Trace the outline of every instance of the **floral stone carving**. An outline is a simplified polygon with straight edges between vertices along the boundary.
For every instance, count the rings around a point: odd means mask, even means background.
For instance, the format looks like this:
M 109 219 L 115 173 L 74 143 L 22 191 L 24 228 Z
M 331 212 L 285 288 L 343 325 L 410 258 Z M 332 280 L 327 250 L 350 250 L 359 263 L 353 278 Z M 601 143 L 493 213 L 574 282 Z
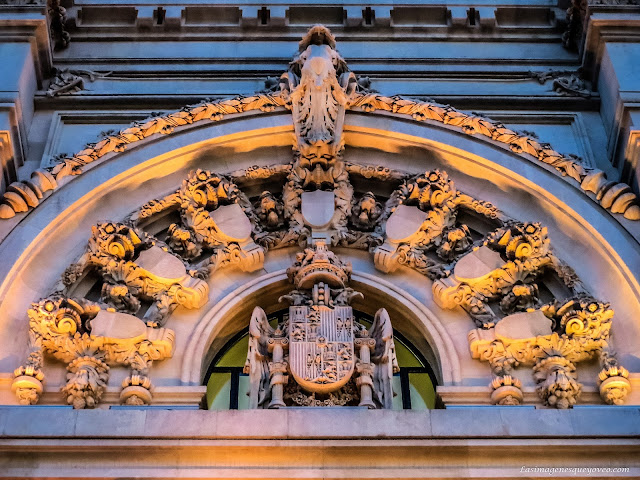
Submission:
M 243 271 L 253 271 L 261 268 L 264 260 L 264 249 L 254 243 L 252 235 L 259 223 L 249 201 L 236 185 L 226 177 L 204 170 L 197 170 L 189 175 L 177 192 L 161 199 L 152 201 L 144 205 L 132 218 L 133 223 L 140 224 L 151 217 L 169 210 L 176 210 L 180 211 L 181 223 L 170 225 L 167 237 L 167 243 L 171 250 L 186 259 L 191 259 L 201 256 L 204 251 L 211 252 L 210 259 L 196 269 L 205 270 L 208 274 L 228 264 L 237 264 Z
M 493 371 L 498 377 L 492 384 L 493 389 L 492 400 L 497 404 L 506 394 L 512 397 L 507 404 L 521 402 L 522 395 L 510 389 L 500 390 L 504 385 L 520 389 L 520 385 L 506 380 L 513 368 L 520 366 L 532 366 L 538 394 L 547 405 L 557 408 L 569 408 L 577 402 L 582 386 L 577 382 L 576 363 L 588 360 L 607 352 L 611 323 L 614 313 L 609 305 L 587 297 L 580 297 L 561 303 L 548 304 L 535 311 L 508 316 L 489 329 L 476 329 L 471 331 L 468 338 L 473 358 L 489 362 Z M 610 404 L 616 396 L 621 404 L 629 390 L 620 367 L 611 356 L 607 364 L 612 366 L 603 370 L 600 378 L 616 378 L 611 383 Z M 605 401 L 608 389 L 605 384 L 604 391 Z
M 36 404 L 40 397 L 44 375 L 42 371 L 43 352 L 68 365 L 67 383 L 61 390 L 67 402 L 75 408 L 93 408 L 98 404 L 105 389 L 109 376 L 109 365 L 123 365 L 137 368 L 142 361 L 148 369 L 152 362 L 171 357 L 174 343 L 174 331 L 163 328 L 152 328 L 134 316 L 105 309 L 98 304 L 84 299 L 74 299 L 58 295 L 33 303 L 28 312 L 29 319 L 30 353 L 25 365 L 16 370 L 13 388 L 22 404 Z
M 105 302 L 121 311 L 134 314 L 140 309 L 141 301 L 149 301 L 153 303 L 145 314 L 145 319 L 150 325 L 163 323 L 171 312 L 179 305 L 189 308 L 199 308 L 208 302 L 208 285 L 203 281 L 190 275 L 182 259 L 168 252 L 168 248 L 152 237 L 138 232 L 132 227 L 116 223 L 102 223 L 93 227 L 87 250 L 80 261 L 67 269 L 64 280 L 66 285 L 70 285 L 88 269 L 93 268 L 100 273 L 104 281 L 102 297 Z
M 458 192 L 446 172 L 438 170 L 433 170 L 417 176 L 402 183 L 399 188 L 392 193 L 379 220 L 377 231 L 384 236 L 384 243 L 374 250 L 375 267 L 386 273 L 393 271 L 401 265 L 406 265 L 432 278 L 445 275 L 444 264 L 468 250 L 472 243 L 467 225 L 457 223 L 457 215 L 460 208 L 468 208 L 492 219 L 501 219 L 502 215 L 497 208 L 487 202 L 481 202 Z M 437 262 L 428 256 L 429 251 L 434 251 L 442 262 Z

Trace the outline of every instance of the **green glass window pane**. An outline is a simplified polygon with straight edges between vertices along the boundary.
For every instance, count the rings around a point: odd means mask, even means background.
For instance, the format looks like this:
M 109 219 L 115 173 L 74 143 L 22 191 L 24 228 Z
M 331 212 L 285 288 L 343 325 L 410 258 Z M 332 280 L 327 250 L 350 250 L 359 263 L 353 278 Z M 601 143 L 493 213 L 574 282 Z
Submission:
M 217 367 L 240 367 L 244 366 L 247 357 L 248 343 L 248 335 L 245 335 L 233 345 L 226 352 L 215 365 Z
M 399 367 L 423 367 L 422 363 L 418 359 L 409 348 L 408 348 L 401 342 L 396 338 L 394 341 L 396 352 L 396 356 L 398 363 Z
M 409 378 L 411 394 L 411 402 L 412 410 L 429 409 L 435 408 L 435 390 L 428 373 L 410 373 Z
M 402 390 L 401 385 L 401 377 L 397 375 L 392 378 L 392 386 L 394 394 L 395 394 L 392 401 L 392 410 L 402 410 L 403 408 Z
M 207 384 L 207 404 L 209 410 L 225 410 L 229 409 L 229 398 L 231 383 L 231 373 L 213 373 L 210 378 Z

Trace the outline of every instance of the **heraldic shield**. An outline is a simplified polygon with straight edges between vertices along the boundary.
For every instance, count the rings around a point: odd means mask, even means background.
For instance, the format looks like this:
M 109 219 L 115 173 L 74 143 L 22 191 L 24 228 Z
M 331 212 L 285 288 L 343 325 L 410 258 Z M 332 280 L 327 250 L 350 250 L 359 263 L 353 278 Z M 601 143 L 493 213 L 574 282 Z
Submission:
M 290 370 L 297 383 L 309 392 L 328 393 L 339 389 L 348 382 L 354 371 L 354 356 L 353 309 L 349 306 L 336 306 L 332 308 L 321 305 L 291 306 L 289 310 L 289 354 Z

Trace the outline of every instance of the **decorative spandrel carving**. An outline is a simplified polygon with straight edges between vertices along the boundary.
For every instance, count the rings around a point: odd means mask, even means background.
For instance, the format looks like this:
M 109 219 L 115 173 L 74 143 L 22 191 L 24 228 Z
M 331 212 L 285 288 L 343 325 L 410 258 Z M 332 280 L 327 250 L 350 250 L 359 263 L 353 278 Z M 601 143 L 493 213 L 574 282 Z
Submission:
M 280 81 L 280 92 L 204 103 L 138 124 L 106 138 L 45 171 L 35 171 L 32 182 L 11 184 L 0 205 L 2 219 L 34 206 L 66 176 L 81 173 L 84 165 L 156 133 L 169 134 L 176 128 L 202 120 L 218 120 L 225 114 L 284 107 L 291 110 L 296 133 L 293 163 L 249 168 L 223 175 L 204 170 L 193 171 L 173 194 L 149 202 L 131 216 L 128 224 L 109 222 L 95 226 L 84 257 L 66 270 L 58 295 L 34 305 L 30 311 L 29 352 L 25 364 L 16 370 L 13 388 L 21 404 L 35 404 L 43 390 L 42 354 L 46 353 L 68 364 L 68 384 L 62 389 L 68 402 L 78 408 L 95 406 L 100 400 L 112 365 L 128 365 L 131 374 L 122 383 L 121 402 L 130 405 L 150 404 L 153 396 L 149 370 L 153 361 L 170 356 L 174 333 L 161 327 L 177 305 L 199 309 L 207 303 L 208 285 L 202 280 L 220 268 L 233 264 L 250 273 L 261 268 L 266 250 L 289 246 L 303 247 L 287 274 L 294 287 L 280 299 L 290 303 L 289 315 L 284 323 L 272 327 L 260 306 L 253 311 L 245 372 L 249 374 L 251 408 L 276 408 L 292 405 L 358 405 L 370 408 L 392 408 L 392 375 L 398 370 L 391 321 L 384 307 L 378 311 L 370 331 L 355 320 L 350 302 L 363 295 L 349 287 L 351 268 L 329 249 L 334 246 L 371 250 L 376 267 L 386 274 L 405 264 L 433 280 L 433 298 L 443 308 L 463 307 L 479 327 L 468 334 L 472 355 L 491 364 L 493 404 L 511 405 L 523 402 L 521 383 L 513 374 L 520 364 L 532 367 L 542 401 L 557 408 L 567 408 L 576 403 L 582 386 L 577 382 L 576 363 L 599 356 L 603 368 L 598 378 L 604 402 L 621 404 L 630 389 L 628 374 L 609 350 L 609 331 L 613 312 L 608 305 L 591 299 L 573 271 L 553 255 L 546 229 L 542 224 L 510 220 L 492 204 L 459 192 L 446 172 L 437 169 L 416 175 L 379 166 L 344 163 L 343 117 L 347 108 L 379 109 L 423 121 L 436 121 L 469 134 L 480 134 L 545 163 L 581 183 L 583 190 L 594 192 L 603 207 L 632 219 L 640 218 L 634 195 L 624 185 L 607 182 L 602 172 L 593 171 L 532 138 L 510 130 L 500 124 L 441 105 L 379 95 L 357 88 L 355 78 L 335 49 L 335 41 L 326 27 L 314 27 L 300 44 L 300 54 Z M 68 297 L 90 268 L 101 276 L 103 304 Z M 564 285 L 572 298 L 542 305 L 538 279 L 551 271 Z M 350 176 L 360 181 L 391 182 L 393 193 L 385 203 L 370 191 L 355 193 Z M 257 192 L 258 179 L 283 186 L 282 191 L 266 191 L 250 201 L 242 190 Z M 165 243 L 144 233 L 144 229 L 163 224 L 172 215 Z M 462 210 L 479 223 L 482 233 L 459 221 Z M 132 316 L 148 306 L 142 320 Z
M 468 227 L 456 221 L 460 207 L 465 207 L 491 219 L 499 219 L 504 218 L 496 207 L 487 202 L 481 202 L 459 192 L 445 171 L 433 170 L 404 181 L 391 195 L 380 218 L 377 230 L 378 234 L 385 242 L 374 250 L 375 267 L 386 273 L 394 271 L 401 265 L 409 266 L 433 279 L 446 275 L 448 263 L 471 248 L 472 240 Z
M 25 365 L 16 370 L 13 388 L 22 404 L 36 404 L 42 391 L 44 376 L 41 369 L 44 353 L 68 365 L 67 383 L 61 390 L 67 402 L 75 408 L 94 408 L 100 401 L 109 377 L 109 365 L 122 365 L 131 367 L 133 371 L 139 371 L 142 363 L 147 370 L 152 363 L 172 356 L 175 333 L 170 329 L 149 327 L 141 320 L 131 315 L 106 309 L 97 303 L 82 299 L 75 299 L 57 295 L 33 304 L 28 311 L 31 353 Z M 147 382 L 146 394 L 139 395 L 151 401 L 151 383 Z
M 103 278 L 102 297 L 103 301 L 112 307 L 124 312 L 136 314 L 140 308 L 142 301 L 153 302 L 143 318 L 150 324 L 162 324 L 173 310 L 179 305 L 192 309 L 202 307 L 208 301 L 208 285 L 202 280 L 191 275 L 182 260 L 168 251 L 167 247 L 150 236 L 140 233 L 130 226 L 116 223 L 102 223 L 93 227 L 87 250 L 79 262 L 68 268 L 63 279 L 67 286 L 71 286 L 87 269 L 95 269 Z
M 435 301 L 442 308 L 448 309 L 460 306 L 466 310 L 478 325 L 490 329 L 498 319 L 489 305 L 489 301 L 498 301 L 503 314 L 523 311 L 538 306 L 538 288 L 535 282 L 537 278 L 545 269 L 561 263 L 551 252 L 546 228 L 537 223 L 510 223 L 489 234 L 482 245 L 457 260 L 449 274 L 435 281 L 432 287 Z
M 569 408 L 577 402 L 582 386 L 577 382 L 576 363 L 600 356 L 605 367 L 601 376 L 603 399 L 609 403 L 622 403 L 629 390 L 629 384 L 616 360 L 607 356 L 611 324 L 614 312 L 609 305 L 588 297 L 579 297 L 560 304 L 556 303 L 544 305 L 537 310 L 522 314 L 505 328 L 500 327 L 512 318 L 507 317 L 491 328 L 473 330 L 468 334 L 472 357 L 489 362 L 497 378 L 506 377 L 516 366 L 532 366 L 538 393 L 545 404 L 558 408 Z M 500 380 L 493 380 L 494 395 L 498 400 L 503 395 L 500 389 L 505 384 Z M 548 323 L 547 327 L 537 319 L 538 331 L 534 326 L 531 315 L 541 315 Z M 610 391 L 604 383 L 608 378 L 613 378 Z
M 245 271 L 253 271 L 261 268 L 264 260 L 264 250 L 253 241 L 253 234 L 260 222 L 249 200 L 233 182 L 226 177 L 209 171 L 199 169 L 189 175 L 177 192 L 161 199 L 147 203 L 132 217 L 132 221 L 138 224 L 152 216 L 168 210 L 179 210 L 181 222 L 170 225 L 167 237 L 167 243 L 171 250 L 187 259 L 193 259 L 207 253 L 211 254 L 205 264 L 199 265 L 197 269 L 208 274 L 226 265 L 234 264 Z M 269 213 L 277 213 L 277 204 L 273 211 L 264 213 L 270 220 Z
M 245 370 L 250 376 L 250 405 L 254 408 L 277 408 L 292 405 L 345 405 L 358 399 L 359 405 L 371 408 L 390 408 L 393 395 L 391 384 L 392 374 L 398 370 L 390 318 L 384 309 L 379 310 L 370 332 L 356 321 L 350 303 L 354 298 L 363 296 L 347 286 L 350 278 L 351 266 L 342 262 L 337 255 L 329 250 L 324 242 L 318 241 L 314 246 L 297 255 L 295 264 L 286 272 L 296 289 L 279 299 L 290 302 L 288 321 L 284 324 L 272 327 L 262 309 L 256 306 L 251 319 L 249 348 Z M 357 385 L 357 396 L 352 388 Z

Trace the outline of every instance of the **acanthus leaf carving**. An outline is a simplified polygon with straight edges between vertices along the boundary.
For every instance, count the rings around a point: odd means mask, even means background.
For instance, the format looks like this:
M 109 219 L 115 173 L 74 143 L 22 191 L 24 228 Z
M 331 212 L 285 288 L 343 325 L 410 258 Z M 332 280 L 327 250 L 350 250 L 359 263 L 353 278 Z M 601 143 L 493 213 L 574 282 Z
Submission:
M 502 124 L 478 115 L 464 113 L 446 105 L 440 105 L 432 102 L 407 99 L 399 96 L 387 97 L 376 94 L 357 94 L 351 102 L 349 108 L 359 108 L 365 112 L 383 111 L 409 116 L 418 121 L 432 121 L 460 128 L 465 133 L 471 135 L 477 134 L 506 145 L 514 153 L 530 155 L 537 161 L 550 165 L 563 176 L 567 176 L 573 179 L 583 191 L 594 193 L 600 205 L 614 213 L 623 214 L 625 218 L 632 220 L 640 220 L 640 206 L 635 195 L 630 190 L 628 185 L 607 181 L 604 172 L 584 166 L 576 157 L 564 155 L 554 150 L 547 144 L 542 143 L 531 137 L 517 133 Z
M 511 374 L 513 368 L 520 366 L 531 366 L 539 395 L 545 404 L 562 409 L 572 407 L 578 400 L 582 387 L 577 381 L 575 363 L 589 360 L 599 355 L 604 369 L 600 374 L 601 395 L 607 403 L 622 403 L 630 390 L 630 384 L 624 374 L 625 370 L 619 366 L 615 357 L 609 353 L 608 344 L 613 312 L 609 305 L 584 296 L 557 303 L 548 304 L 537 310 L 504 318 L 496 326 L 489 329 L 476 329 L 469 332 L 469 341 L 472 357 L 489 362 L 496 377 L 492 385 L 496 399 L 504 394 L 512 395 L 511 388 L 498 392 L 501 386 L 507 386 L 501 379 Z M 535 317 L 541 311 L 548 324 Z M 510 324 L 502 328 L 503 321 Z
M 183 182 L 178 191 L 164 198 L 148 203 L 132 216 L 133 223 L 141 223 L 164 211 L 176 209 L 180 214 L 181 222 L 171 224 L 168 231 L 167 242 L 172 251 L 189 260 L 200 256 L 205 252 L 211 253 L 210 259 L 195 269 L 204 272 L 208 266 L 208 274 L 228 264 L 235 264 L 245 271 L 253 271 L 262 267 L 265 250 L 254 242 L 254 238 L 262 238 L 262 230 L 259 215 L 239 187 L 227 177 L 205 170 L 198 169 L 190 174 Z M 276 204 L 273 211 L 277 216 L 278 209 Z

